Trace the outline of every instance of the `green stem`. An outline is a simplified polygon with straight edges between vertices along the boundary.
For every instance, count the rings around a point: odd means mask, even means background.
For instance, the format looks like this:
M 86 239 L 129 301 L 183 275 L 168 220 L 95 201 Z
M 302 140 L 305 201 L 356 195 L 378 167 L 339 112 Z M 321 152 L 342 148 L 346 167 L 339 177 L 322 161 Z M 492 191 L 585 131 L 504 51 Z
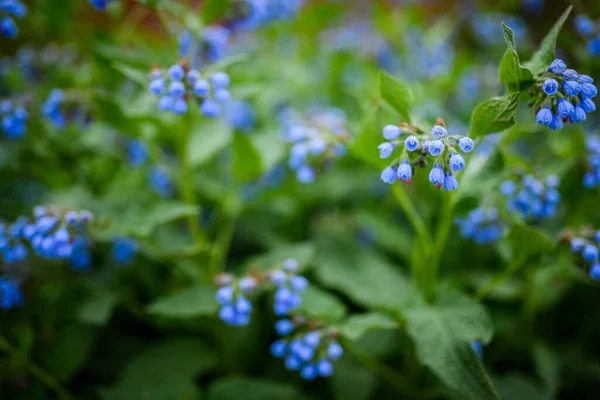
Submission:
M 428 291 L 427 296 L 430 300 L 435 296 L 441 260 L 452 224 L 453 207 L 454 205 L 452 191 L 445 194 L 443 207 L 440 220 L 435 233 L 434 243 L 428 269 Z
M 380 362 L 365 351 L 361 349 L 352 342 L 341 338 L 341 340 L 344 349 L 354 356 L 357 360 L 376 375 L 386 381 L 400 393 L 412 399 L 422 399 L 435 397 L 437 395 L 432 391 L 422 392 L 415 389 L 407 378 L 402 375 L 397 373 L 395 370 Z
M 508 279 L 521 267 L 525 260 L 521 257 L 517 257 L 516 259 L 512 261 L 506 269 L 500 274 L 493 279 L 476 293 L 475 298 L 478 300 L 482 300 L 499 287 L 503 283 Z
M 58 398 L 65 400 L 74 400 L 74 397 L 69 394 L 53 377 L 35 364 L 30 362 L 28 362 L 26 367 L 28 371 L 42 383 L 52 390 L 57 394 Z M 13 347 L 4 337 L 0 335 L 0 349 L 2 349 L 8 353 L 12 353 L 15 351 Z
M 218 222 L 218 229 L 215 240 L 213 244 L 209 269 L 209 272 L 211 279 L 217 274 L 224 270 L 224 263 L 225 257 L 229 250 L 235 229 L 235 227 L 240 210 L 240 205 L 237 196 L 228 196 L 223 203 L 221 213 L 224 219 Z
M 427 291 L 427 274 L 426 269 L 429 262 L 433 241 L 423 220 L 408 197 L 405 190 L 400 184 L 393 185 L 392 191 L 401 208 L 403 209 L 417 236 L 418 246 L 414 247 L 416 252 L 423 252 L 419 254 L 421 262 L 416 262 L 417 258 L 413 256 L 411 267 L 413 277 L 420 288 L 425 294 Z

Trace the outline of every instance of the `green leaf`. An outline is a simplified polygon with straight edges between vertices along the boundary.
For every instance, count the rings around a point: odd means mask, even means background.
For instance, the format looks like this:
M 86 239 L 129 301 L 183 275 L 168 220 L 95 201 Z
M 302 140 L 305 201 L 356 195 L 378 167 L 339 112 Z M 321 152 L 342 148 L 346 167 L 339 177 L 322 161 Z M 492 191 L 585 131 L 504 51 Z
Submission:
M 86 324 L 101 326 L 105 325 L 108 321 L 112 313 L 113 308 L 117 302 L 117 297 L 116 293 L 101 289 L 94 292 L 88 300 L 84 302 L 78 312 L 79 321 Z
M 373 330 L 394 329 L 398 327 L 398 322 L 386 315 L 381 313 L 368 313 L 364 314 L 358 314 L 350 316 L 344 323 L 339 326 L 340 334 L 348 339 L 356 341 L 360 339 L 366 332 Z
M 217 154 L 221 150 L 228 146 L 232 139 L 231 133 L 222 119 L 217 119 L 208 121 L 195 123 L 192 129 L 191 135 L 188 148 L 188 162 L 193 166 L 200 166 L 207 162 Z
M 555 58 L 555 49 L 558 35 L 570 13 L 573 6 L 569 6 L 566 11 L 562 14 L 542 41 L 539 49 L 535 52 L 530 61 L 525 64 L 525 67 L 529 68 L 534 74 L 539 74 L 544 72 L 549 66 Z
M 240 132 L 235 132 L 232 145 L 233 155 L 233 174 L 238 181 L 245 183 L 260 177 L 262 170 L 262 163 L 260 154 L 254 146 L 253 142 L 249 138 L 249 137 Z
M 148 209 L 133 207 L 133 210 L 129 210 L 116 221 L 114 221 L 115 229 L 119 230 L 122 234 L 130 234 L 135 236 L 146 237 L 151 234 L 153 230 L 162 224 L 182 218 L 199 214 L 196 206 L 186 204 L 179 201 L 171 200 L 169 201 L 160 201 L 152 207 Z
M 519 221 L 512 225 L 508 237 L 513 249 L 512 258 L 518 258 L 524 260 L 531 256 L 549 251 L 553 248 L 554 244 L 550 236 L 544 231 L 538 228 L 527 225 L 524 223 Z M 522 245 L 525 243 L 527 244 L 526 246 Z
M 411 95 L 409 89 L 395 78 L 387 73 L 385 72 L 380 72 L 379 77 L 379 92 L 382 98 L 403 117 L 405 118 L 406 122 L 410 123 L 410 114 L 409 114 L 411 102 Z
M 238 400 L 242 399 L 247 400 L 298 400 L 302 398 L 293 386 L 283 384 L 264 380 L 259 380 L 237 377 L 233 377 L 219 380 L 212 385 L 209 392 L 209 400 Z
M 218 305 L 215 299 L 216 289 L 214 286 L 199 285 L 158 299 L 149 305 L 147 311 L 151 314 L 173 318 L 192 318 L 205 315 L 215 315 L 218 309 Z
M 373 373 L 367 369 L 361 364 L 348 356 L 344 356 L 341 360 L 335 363 L 335 372 L 330 379 L 335 400 L 364 400 L 374 398 L 372 395 L 377 385 L 377 380 Z
M 271 251 L 261 255 L 253 257 L 247 260 L 246 264 L 248 268 L 257 268 L 263 270 L 270 269 L 276 266 L 281 266 L 286 259 L 290 258 L 297 261 L 300 269 L 301 269 L 311 262 L 315 254 L 315 245 L 310 242 L 299 243 L 299 244 L 279 246 L 275 248 Z
M 317 278 L 327 287 L 341 291 L 350 298 L 363 306 L 385 310 L 396 310 L 402 307 L 405 300 L 414 290 L 406 278 L 397 267 L 389 263 L 378 254 L 372 251 L 357 247 L 353 242 L 344 242 L 334 239 L 323 239 L 319 247 L 315 271 Z
M 524 377 L 517 375 L 509 375 L 504 377 L 494 379 L 499 393 L 502 399 L 519 400 L 552 400 L 554 397 L 545 393 L 532 382 Z
M 150 399 L 171 400 L 191 399 L 199 397 L 199 390 L 195 382 L 195 376 L 212 368 L 215 363 L 216 359 L 210 350 L 196 339 L 192 340 L 176 339 L 167 342 L 158 344 L 141 353 L 128 364 L 120 374 L 120 379 L 114 388 L 102 390 L 101 397 L 105 400 L 146 400 Z
M 545 384 L 545 391 L 554 397 L 560 388 L 561 382 L 561 360 L 558 354 L 548 345 L 540 343 L 535 343 L 533 347 L 533 359 L 536 369 L 538 375 Z
M 333 295 L 314 286 L 309 286 L 301 296 L 302 298 L 302 304 L 300 308 L 302 315 L 306 315 L 309 318 L 329 323 L 335 323 L 345 316 L 347 312 L 345 305 Z
M 520 91 L 525 89 L 534 82 L 533 75 L 531 71 L 521 65 L 519 59 L 514 40 L 514 31 L 503 23 L 502 26 L 506 43 L 507 43 L 508 47 L 500 62 L 499 69 L 499 76 L 501 81 L 504 82 L 510 92 Z
M 382 127 L 378 126 L 377 115 L 379 107 L 373 107 L 372 109 L 366 112 L 361 122 L 357 132 L 356 137 L 350 147 L 350 151 L 355 155 L 378 169 L 385 167 L 389 162 L 380 158 L 377 146 L 382 143 L 383 139 L 381 131 Z
M 48 351 L 44 353 L 43 364 L 59 382 L 68 382 L 73 375 L 84 365 L 94 345 L 97 335 L 97 330 L 93 328 L 78 324 L 73 324 L 68 326 L 55 333 L 56 338 L 49 343 L 47 347 Z
M 475 109 L 471 118 L 471 131 L 470 136 L 474 138 L 486 135 L 492 133 L 500 132 L 510 127 L 515 124 L 515 114 L 519 103 L 520 91 L 509 95 L 489 99 L 479 104 Z
M 142 87 L 146 87 L 149 85 L 149 81 L 148 74 L 142 70 L 125 64 L 120 62 L 113 62 L 113 67 L 120 72 L 126 77 L 137 83 Z
M 442 286 L 438 292 L 438 305 L 427 304 L 417 297 L 402 313 L 406 320 L 406 330 L 415 343 L 417 355 L 420 361 L 429 368 L 451 389 L 460 394 L 462 399 L 482 400 L 499 398 L 483 366 L 471 348 L 471 341 L 478 340 L 486 343 L 491 339 L 493 330 L 492 323 L 484 308 L 480 304 L 456 290 L 448 287 Z

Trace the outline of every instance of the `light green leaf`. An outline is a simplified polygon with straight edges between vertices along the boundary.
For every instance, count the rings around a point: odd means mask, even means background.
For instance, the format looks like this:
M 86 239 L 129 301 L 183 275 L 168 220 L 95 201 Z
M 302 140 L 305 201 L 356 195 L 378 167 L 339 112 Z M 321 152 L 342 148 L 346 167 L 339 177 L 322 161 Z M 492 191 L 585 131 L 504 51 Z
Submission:
M 380 72 L 379 77 L 379 91 L 382 98 L 403 117 L 404 117 L 406 122 L 410 123 L 410 114 L 409 114 L 411 102 L 411 94 L 408 88 L 392 76 L 385 72 Z
M 205 315 L 215 315 L 218 309 L 218 305 L 215 299 L 216 289 L 214 286 L 198 285 L 158 299 L 149 305 L 147 311 L 151 314 L 173 318 L 192 318 Z
M 327 287 L 341 291 L 350 298 L 363 306 L 385 310 L 396 310 L 402 307 L 406 298 L 412 294 L 414 289 L 409 283 L 406 277 L 400 272 L 398 267 L 391 264 L 381 257 L 378 253 L 362 248 L 357 248 L 354 243 L 333 239 L 323 239 L 320 244 L 318 254 L 315 263 L 315 272 L 318 279 Z
M 117 297 L 116 293 L 105 290 L 96 290 L 88 300 L 84 302 L 78 312 L 79 321 L 86 324 L 102 326 L 107 323 L 112 313 L 112 311 L 117 301 Z
M 366 112 L 360 124 L 355 139 L 350 147 L 350 151 L 355 155 L 378 169 L 386 166 L 389 162 L 380 158 L 377 146 L 383 142 L 382 131 L 383 127 L 379 126 L 376 118 L 379 108 L 380 107 L 374 107 Z
M 347 312 L 345 305 L 333 295 L 314 286 L 309 286 L 301 296 L 302 298 L 302 304 L 300 308 L 301 314 L 313 319 L 329 323 L 335 323 L 345 316 Z
M 161 201 L 151 208 L 142 210 L 136 209 L 129 212 L 124 216 L 123 226 L 128 228 L 129 231 L 135 235 L 143 237 L 150 235 L 155 228 L 162 224 L 175 220 L 189 216 L 193 216 L 198 214 L 198 207 L 186 204 L 182 202 L 173 200 L 174 201 Z
M 531 60 L 524 65 L 535 74 L 543 73 L 549 66 L 555 58 L 555 49 L 558 35 L 570 13 L 572 9 L 570 5 L 567 9 L 556 22 L 548 33 L 541 42 L 540 47 L 534 54 Z
M 406 330 L 415 342 L 417 355 L 420 361 L 434 372 L 451 390 L 460 394 L 462 398 L 472 400 L 498 399 L 498 396 L 483 366 L 471 348 L 471 341 L 478 340 L 486 343 L 491 339 L 493 330 L 492 322 L 482 306 L 475 301 L 454 289 L 447 287 L 440 287 L 437 300 L 438 305 L 427 304 L 417 297 L 402 313 L 406 320 Z
M 228 146 L 232 139 L 232 134 L 222 119 L 216 119 L 195 123 L 192 129 L 188 150 L 188 162 L 193 166 L 200 166 L 207 162 L 217 154 L 221 150 Z
M 514 32 L 509 27 L 502 23 L 505 39 L 509 48 L 505 52 L 500 62 L 499 69 L 499 77 L 502 82 L 504 82 L 510 92 L 526 90 L 525 89 L 529 86 L 534 83 L 533 75 L 531 71 L 525 67 L 521 66 L 514 40 Z
M 120 378 L 116 386 L 110 389 L 105 389 L 100 393 L 103 400 L 145 400 L 149 399 L 166 400 L 196 399 L 199 395 L 199 389 L 196 384 L 194 377 L 200 373 L 210 370 L 217 360 L 210 350 L 197 339 L 193 340 L 175 339 L 152 347 L 140 354 L 129 363 L 120 374 Z
M 248 259 L 246 264 L 248 268 L 256 268 L 264 270 L 279 266 L 282 266 L 284 261 L 289 258 L 297 261 L 300 269 L 301 269 L 311 262 L 315 254 L 315 245 L 310 242 L 299 243 L 299 244 L 279 246 L 267 253 Z
M 511 227 L 508 239 L 512 245 L 513 251 L 512 257 L 524 260 L 530 256 L 546 252 L 553 248 L 554 244 L 551 237 L 544 231 L 538 228 L 531 226 L 519 221 L 513 224 Z M 526 242 L 526 246 L 522 245 Z
M 260 154 L 254 146 L 253 142 L 249 138 L 249 137 L 240 132 L 235 132 L 232 145 L 233 155 L 233 174 L 237 180 L 244 183 L 260 177 L 262 170 L 262 163 Z
M 479 104 L 475 109 L 471 118 L 471 131 L 470 136 L 474 138 L 486 135 L 492 133 L 500 132 L 510 127 L 515 124 L 515 114 L 519 103 L 520 91 L 509 95 L 489 99 Z
M 137 83 L 143 87 L 147 87 L 149 84 L 149 80 L 147 72 L 125 64 L 120 62 L 113 62 L 113 67 L 120 72 L 126 77 Z
M 504 377 L 495 379 L 494 381 L 500 394 L 502 399 L 519 400 L 551 400 L 555 397 L 545 393 L 531 381 L 522 376 L 516 375 L 509 375 Z
M 264 380 L 259 380 L 237 377 L 233 377 L 217 381 L 210 387 L 209 396 L 209 400 L 238 400 L 242 399 L 247 400 L 298 400 L 302 398 L 293 386 L 283 384 Z
M 365 314 L 357 314 L 351 316 L 339 326 L 340 334 L 348 339 L 356 341 L 360 339 L 366 333 L 371 330 L 394 329 L 398 327 L 398 322 L 386 315 L 381 313 L 367 313 Z

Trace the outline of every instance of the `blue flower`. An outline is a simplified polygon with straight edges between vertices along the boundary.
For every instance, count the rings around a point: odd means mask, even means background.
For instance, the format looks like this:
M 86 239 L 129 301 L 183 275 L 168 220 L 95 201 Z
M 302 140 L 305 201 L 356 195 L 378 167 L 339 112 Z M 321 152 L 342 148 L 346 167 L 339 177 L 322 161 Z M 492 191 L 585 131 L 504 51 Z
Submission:
M 279 358 L 280 358 L 284 357 L 287 351 L 287 345 L 284 340 L 279 339 L 274 342 L 273 342 L 270 348 L 271 353 L 274 357 Z
M 216 89 L 214 92 L 214 97 L 216 101 L 222 104 L 226 103 L 230 100 L 231 96 L 229 90 L 225 89 Z
M 483 357 L 483 349 L 482 345 L 480 341 L 479 341 L 476 340 L 471 343 L 472 350 L 473 349 L 477 355 L 479 359 L 482 359 Z
M 212 118 L 216 117 L 220 114 L 221 108 L 219 104 L 213 100 L 209 98 L 206 98 L 203 102 L 201 106 L 201 113 L 206 116 Z
M 568 100 L 560 99 L 558 105 L 558 113 L 561 118 L 566 118 L 574 113 L 574 108 L 573 106 Z
M 465 163 L 463 158 L 457 153 L 453 153 L 450 158 L 449 161 L 449 165 L 452 171 L 456 172 L 464 170 L 465 166 Z
M 595 104 L 592 100 L 588 98 L 584 98 L 581 102 L 580 105 L 582 109 L 583 109 L 585 113 L 590 113 L 596 110 L 596 108 Z
M 585 245 L 585 240 L 581 238 L 572 238 L 570 242 L 571 250 L 576 253 L 582 251 Z
M 459 147 L 463 152 L 468 153 L 473 150 L 474 146 L 474 142 L 471 138 L 467 137 L 461 137 L 458 142 Z
M 566 93 L 571 96 L 578 96 L 578 95 L 581 90 L 581 85 L 577 82 L 573 80 L 568 80 L 570 81 L 566 81 L 563 83 L 563 87 Z
M 588 36 L 595 32 L 594 22 L 588 17 L 584 15 L 577 15 L 574 20 L 575 26 L 579 34 L 583 36 Z
M 444 181 L 444 173 L 441 165 L 440 164 L 436 164 L 431 170 L 429 174 L 429 181 L 438 187 L 440 187 Z
M 576 106 L 573 114 L 571 117 L 572 122 L 577 123 L 578 123 L 582 122 L 586 120 L 586 114 L 582 107 L 578 106 Z
M 408 161 L 407 160 L 403 160 L 400 164 L 397 170 L 397 178 L 408 183 L 410 183 L 412 176 L 412 169 Z
M 172 110 L 175 114 L 180 115 L 184 114 L 188 111 L 188 106 L 186 100 L 183 98 L 178 98 L 174 101 Z
M 380 158 L 385 159 L 389 158 L 392 154 L 395 148 L 394 144 L 387 142 L 381 143 L 378 147 L 380 154 Z
M 327 350 L 327 355 L 329 359 L 334 360 L 338 360 L 342 357 L 343 353 L 343 349 L 341 345 L 340 345 L 336 342 L 331 342 L 328 347 Z
M 595 81 L 590 76 L 586 75 L 579 75 L 578 81 L 583 84 L 584 83 L 592 83 Z
M 387 140 L 394 140 L 398 138 L 402 133 L 402 129 L 397 126 L 393 125 L 388 125 L 384 127 L 383 132 L 383 137 Z
M 116 238 L 113 243 L 113 257 L 115 261 L 121 264 L 131 264 L 134 258 L 138 248 L 138 243 L 136 240 L 129 238 Z
M 551 78 L 548 78 L 543 84 L 543 90 L 546 94 L 550 95 L 554 95 L 558 90 L 558 83 L 555 79 Z
M 437 125 L 433 127 L 431 134 L 434 139 L 440 139 L 446 136 L 447 136 L 447 132 L 445 128 L 439 125 Z
M 559 59 L 555 59 L 551 64 L 549 68 L 551 72 L 556 73 L 561 73 L 565 71 L 566 69 L 566 64 L 563 60 Z
M 443 141 L 439 140 L 432 140 L 429 146 L 429 153 L 433 156 L 438 156 L 444 149 L 444 145 Z
M 393 184 L 396 180 L 396 171 L 393 167 L 389 166 L 382 171 L 380 177 L 382 181 L 389 184 Z
M 563 121 L 561 117 L 557 114 L 558 115 L 553 115 L 553 117 L 552 121 L 549 126 L 551 130 L 559 130 L 563 128 Z
M 209 79 L 215 87 L 215 88 L 220 89 L 224 89 L 228 88 L 230 83 L 230 79 L 229 75 L 223 72 L 217 72 L 213 74 L 212 74 Z
M 575 81 L 579 79 L 579 75 L 575 70 L 571 69 L 566 69 L 562 74 L 564 78 L 570 81 Z
M 307 184 L 313 183 L 315 179 L 315 170 L 311 166 L 305 165 L 303 165 L 298 168 L 296 176 L 297 176 L 297 179 L 300 183 Z
M 591 278 L 597 281 L 600 281 L 600 263 L 595 262 L 591 267 L 589 271 L 589 274 Z
M 413 135 L 411 135 L 407 137 L 405 141 L 405 147 L 407 150 L 412 152 L 412 151 L 416 150 L 419 145 L 419 141 L 417 137 Z
M 598 260 L 598 248 L 594 245 L 585 245 L 583 248 L 582 255 L 585 260 L 589 262 L 593 262 L 597 260 Z
M 244 131 L 250 131 L 254 128 L 256 121 L 256 117 L 254 109 L 249 103 L 241 101 L 229 102 L 225 109 L 224 116 L 228 123 L 236 129 Z
M 169 86 L 169 94 L 175 97 L 176 98 L 183 96 L 185 92 L 185 88 L 184 84 L 180 81 L 172 81 Z
M 581 93 L 584 98 L 592 98 L 596 96 L 597 94 L 597 90 L 596 86 L 591 83 L 585 83 L 581 84 Z
M 14 280 L 9 279 L 3 276 L 0 280 L 0 306 L 3 310 L 7 310 L 13 308 L 17 306 L 22 305 L 23 299 L 18 282 Z
M 455 177 L 451 174 L 446 174 L 446 175 L 444 179 L 444 188 L 446 191 L 450 191 L 455 190 L 458 188 L 458 182 Z
M 194 94 L 198 97 L 205 97 L 209 94 L 210 90 L 210 84 L 208 81 L 204 80 L 198 80 L 193 84 L 193 88 Z
M 178 64 L 176 64 L 171 66 L 168 70 L 168 74 L 172 80 L 176 81 L 180 81 L 184 78 L 185 74 L 184 70 L 182 66 Z
M 538 124 L 549 125 L 551 124 L 552 120 L 552 112 L 551 112 L 549 107 L 547 106 L 543 108 L 537 113 L 536 120 Z
M 294 327 L 294 325 L 292 321 L 288 319 L 281 319 L 276 322 L 275 326 L 275 330 L 277 334 L 281 336 L 285 336 L 289 334 L 293 331 Z
M 474 240 L 477 244 L 482 245 L 492 243 L 500 239 L 503 233 L 503 226 L 498 218 L 498 210 L 492 207 L 488 208 L 484 208 L 480 207 L 473 210 L 467 214 L 466 218 L 462 219 L 458 219 L 455 221 L 459 226 L 463 237 Z
M 173 188 L 172 184 L 171 179 L 167 171 L 163 168 L 159 166 L 153 166 L 148 176 L 149 184 L 152 190 L 158 194 L 163 197 L 170 197 L 173 193 Z
M 157 78 L 157 79 L 152 80 L 149 86 L 149 90 L 152 94 L 156 96 L 160 95 L 164 92 L 165 88 L 165 80 L 161 78 Z

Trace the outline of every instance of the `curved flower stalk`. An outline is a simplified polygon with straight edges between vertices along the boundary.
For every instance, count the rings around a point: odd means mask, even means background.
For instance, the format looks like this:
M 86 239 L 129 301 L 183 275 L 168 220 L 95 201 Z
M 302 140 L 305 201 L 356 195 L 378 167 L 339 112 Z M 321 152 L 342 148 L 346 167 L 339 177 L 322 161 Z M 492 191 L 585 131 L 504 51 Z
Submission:
M 325 169 L 332 164 L 334 160 L 346 154 L 347 150 L 346 145 L 349 133 L 347 127 L 346 115 L 342 110 L 334 108 L 317 108 L 308 111 L 306 116 L 301 115 L 289 109 L 284 110 L 280 115 L 282 134 L 284 140 L 292 144 L 289 155 L 288 164 L 296 173 L 297 180 L 301 183 L 310 183 L 314 182 L 319 172 Z
M 585 122 L 587 114 L 596 110 L 596 106 L 592 99 L 596 96 L 598 92 L 592 78 L 586 75 L 581 75 L 572 69 L 567 69 L 567 65 L 561 59 L 555 59 L 544 73 L 536 78 L 538 83 L 529 89 L 530 100 L 529 105 L 536 113 L 536 122 L 545 125 L 553 130 L 562 129 L 564 122 L 578 123 Z
M 191 69 L 186 61 L 172 65 L 167 72 L 155 67 L 151 72 L 150 77 L 149 91 L 156 96 L 161 96 L 158 105 L 159 111 L 172 112 L 179 115 L 188 113 L 188 99 L 195 97 L 201 102 L 201 111 L 203 115 L 213 118 L 218 117 L 221 112 L 221 105 L 226 104 L 230 99 L 231 95 L 229 91 L 230 80 L 229 75 L 223 72 L 217 72 L 205 77 L 196 69 Z
M 383 136 L 387 141 L 378 146 L 381 159 L 392 159 L 390 165 L 383 170 L 380 177 L 383 182 L 391 184 L 398 179 L 410 184 L 413 174 L 413 168 L 423 168 L 427 166 L 427 162 L 433 158 L 433 166 L 429 174 L 429 181 L 439 188 L 443 186 L 446 191 L 456 190 L 459 186 L 454 174 L 465 169 L 465 162 L 458 150 L 467 153 L 474 149 L 474 141 L 468 137 L 459 135 L 448 135 L 443 118 L 438 118 L 430 134 L 417 127 L 404 123 L 397 125 L 387 125 L 383 130 Z M 396 152 L 399 147 L 401 151 Z

